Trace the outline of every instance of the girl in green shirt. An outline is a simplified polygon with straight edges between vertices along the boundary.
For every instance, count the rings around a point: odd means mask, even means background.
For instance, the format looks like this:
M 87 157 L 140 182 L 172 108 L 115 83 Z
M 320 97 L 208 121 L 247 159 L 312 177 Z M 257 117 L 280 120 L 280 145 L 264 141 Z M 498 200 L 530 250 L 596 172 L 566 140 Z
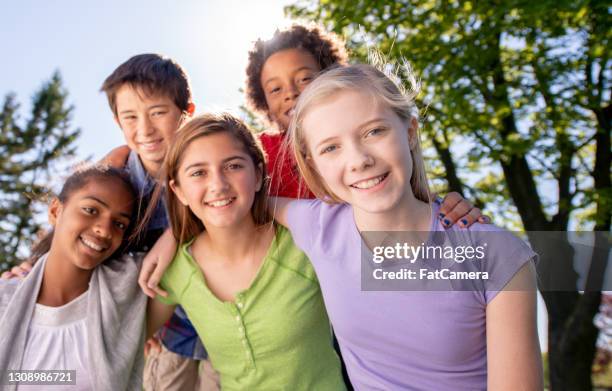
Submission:
M 165 164 L 168 211 L 172 227 L 172 234 L 180 245 L 174 259 L 162 278 L 162 286 L 169 294 L 150 301 L 148 327 L 151 334 L 172 315 L 174 305 L 182 305 L 206 346 L 214 368 L 220 373 L 222 389 L 277 390 L 345 390 L 339 360 L 332 347 L 329 322 L 316 276 L 308 259 L 294 244 L 290 234 L 287 230 L 273 223 L 267 207 L 267 177 L 263 153 L 252 134 L 242 122 L 229 114 L 199 116 L 180 129 L 168 153 Z

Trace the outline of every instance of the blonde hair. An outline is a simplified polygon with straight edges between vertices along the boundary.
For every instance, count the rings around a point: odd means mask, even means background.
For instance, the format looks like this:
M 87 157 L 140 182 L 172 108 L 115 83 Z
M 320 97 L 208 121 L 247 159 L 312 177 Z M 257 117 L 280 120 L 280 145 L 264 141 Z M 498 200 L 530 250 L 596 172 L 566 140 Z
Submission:
M 288 142 L 293 151 L 299 170 L 311 191 L 319 198 L 329 203 L 343 203 L 341 199 L 331 191 L 319 174 L 307 160 L 309 155 L 306 141 L 304 136 L 303 121 L 310 109 L 331 96 L 343 91 L 355 91 L 370 95 L 379 103 L 392 110 L 404 123 L 409 124 L 413 119 L 418 121 L 418 111 L 415 104 L 415 99 L 419 92 L 419 84 L 407 64 L 402 67 L 394 67 L 387 64 L 381 64 L 381 68 L 388 72 L 388 75 L 371 65 L 357 64 L 348 66 L 337 67 L 325 72 L 315 79 L 301 94 L 295 108 L 294 117 L 289 129 L 289 138 Z M 417 199 L 429 203 L 430 194 L 418 132 L 416 132 L 415 138 L 411 143 L 411 152 L 413 168 L 410 182 L 413 193 Z M 407 87 L 391 79 L 403 80 Z

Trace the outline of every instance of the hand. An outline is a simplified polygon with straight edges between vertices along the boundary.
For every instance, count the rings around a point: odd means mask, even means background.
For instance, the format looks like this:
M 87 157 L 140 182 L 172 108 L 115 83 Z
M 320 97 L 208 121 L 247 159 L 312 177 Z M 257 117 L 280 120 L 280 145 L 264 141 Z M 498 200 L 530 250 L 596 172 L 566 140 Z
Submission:
M 101 159 L 100 163 L 109 165 L 109 166 L 121 169 L 126 165 L 129 156 L 130 150 L 129 146 L 123 145 L 122 146 L 116 147 L 105 156 Z
M 32 268 L 32 264 L 26 261 L 18 265 L 13 267 L 10 271 L 6 271 L 0 275 L 0 278 L 6 280 L 16 278 L 22 280 L 28 275 Z
M 445 227 L 449 227 L 456 223 L 463 228 L 469 227 L 477 221 L 478 223 L 489 224 L 492 222 L 488 216 L 482 214 L 480 209 L 473 206 L 470 202 L 465 199 L 457 192 L 450 192 L 443 200 L 439 212 L 439 217 Z
M 153 247 L 145 257 L 142 266 L 138 281 L 140 287 L 147 296 L 154 298 L 157 294 L 165 298 L 169 294 L 158 286 L 165 271 L 173 260 L 177 245 L 170 229 L 167 229 L 157 241 Z
M 153 337 L 148 339 L 145 343 L 144 348 L 144 354 L 146 358 L 149 354 L 157 354 L 161 353 L 162 348 L 161 347 L 161 343 L 157 337 Z

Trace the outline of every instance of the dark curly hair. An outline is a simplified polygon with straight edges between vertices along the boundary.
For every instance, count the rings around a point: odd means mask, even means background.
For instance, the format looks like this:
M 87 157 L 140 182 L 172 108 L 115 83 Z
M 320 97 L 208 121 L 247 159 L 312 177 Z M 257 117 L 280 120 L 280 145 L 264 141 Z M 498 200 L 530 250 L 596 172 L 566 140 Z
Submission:
M 247 78 L 245 87 L 247 103 L 251 109 L 261 114 L 267 114 L 268 108 L 263 88 L 261 84 L 261 74 L 264 64 L 270 56 L 277 52 L 288 49 L 303 49 L 310 53 L 318 63 L 321 70 L 337 64 L 345 65 L 348 61 L 348 57 L 344 41 L 334 33 L 324 31 L 321 27 L 314 25 L 295 24 L 285 30 L 276 30 L 272 38 L 266 40 L 258 39 L 254 44 L 248 55 L 248 64 L 246 70 Z

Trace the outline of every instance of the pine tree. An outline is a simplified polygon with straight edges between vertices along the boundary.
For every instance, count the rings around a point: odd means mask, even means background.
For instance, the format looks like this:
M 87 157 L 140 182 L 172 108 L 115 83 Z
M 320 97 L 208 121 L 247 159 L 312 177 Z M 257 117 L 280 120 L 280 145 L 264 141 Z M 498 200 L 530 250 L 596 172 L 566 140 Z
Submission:
M 9 93 L 5 96 L 0 113 L 0 270 L 4 270 L 23 259 L 29 247 L 36 238 L 42 226 L 33 216 L 44 210 L 41 200 L 47 192 L 50 175 L 58 173 L 58 164 L 75 155 L 76 147 L 75 142 L 81 130 L 71 128 L 71 114 L 74 108 L 67 103 L 67 92 L 63 86 L 60 74 L 57 72 L 33 95 L 31 112 L 28 118 L 22 121 L 18 113 L 20 106 L 14 94 Z

